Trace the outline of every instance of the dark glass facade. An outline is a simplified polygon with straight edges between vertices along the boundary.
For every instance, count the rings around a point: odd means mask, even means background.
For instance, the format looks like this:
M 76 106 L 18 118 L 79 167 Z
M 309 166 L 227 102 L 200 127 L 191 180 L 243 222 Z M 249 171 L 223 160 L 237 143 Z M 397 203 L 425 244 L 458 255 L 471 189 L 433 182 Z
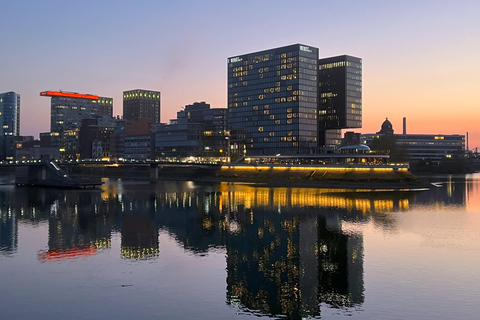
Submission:
M 361 128 L 362 124 L 362 59 L 346 55 L 341 56 L 319 59 L 319 113 L 318 117 L 319 123 L 319 145 L 337 145 L 338 129 L 357 128 Z
M 20 95 L 14 92 L 0 93 L 0 126 L 1 124 L 0 132 L 4 135 L 18 136 L 20 128 Z
M 317 145 L 318 131 L 317 127 L 318 71 L 318 49 L 310 46 L 296 44 L 294 45 L 228 58 L 228 124 L 231 134 L 231 149 L 235 151 L 242 150 L 250 155 L 275 154 L 303 154 L 315 152 Z
M 19 136 L 20 126 L 20 95 L 14 92 L 0 93 L 0 160 L 14 160 L 16 146 L 15 143 L 15 137 Z

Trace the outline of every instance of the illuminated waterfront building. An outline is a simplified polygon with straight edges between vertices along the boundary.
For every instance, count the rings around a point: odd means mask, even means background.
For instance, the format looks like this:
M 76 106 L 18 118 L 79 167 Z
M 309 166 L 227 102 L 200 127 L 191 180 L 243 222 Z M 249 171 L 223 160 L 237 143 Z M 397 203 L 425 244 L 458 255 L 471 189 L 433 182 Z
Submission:
M 19 136 L 20 126 L 20 95 L 14 92 L 0 93 L 0 160 L 4 160 L 6 159 L 13 160 L 13 158 L 15 151 L 14 137 Z
M 266 155 L 279 154 L 309 154 L 318 152 L 329 144 L 339 145 L 341 141 L 341 129 L 361 126 L 361 59 L 349 56 L 333 57 L 319 60 L 319 50 L 315 47 L 298 44 L 228 58 L 228 122 L 231 138 L 231 150 L 233 154 Z
M 113 109 L 113 98 L 103 97 L 95 95 L 74 93 L 68 92 L 45 91 L 40 93 L 40 96 L 46 96 L 51 97 L 51 103 L 50 142 L 52 147 L 58 147 L 62 153 L 62 157 L 67 158 L 79 158 L 78 141 L 78 133 L 83 119 L 106 116 L 107 117 L 112 117 Z
M 237 152 L 236 148 L 243 149 L 243 144 L 249 154 L 287 154 L 310 153 L 317 149 L 317 106 L 318 84 L 317 72 L 318 66 L 318 48 L 297 44 L 289 46 L 228 58 L 228 124 L 233 136 L 241 136 L 245 138 L 245 142 L 232 139 L 232 149 Z
M 161 93 L 158 91 L 145 90 L 139 89 L 124 91 L 123 94 L 123 119 L 128 120 L 136 120 L 139 118 L 145 118 L 150 119 L 152 123 L 160 123 L 160 115 L 161 105 L 160 101 Z

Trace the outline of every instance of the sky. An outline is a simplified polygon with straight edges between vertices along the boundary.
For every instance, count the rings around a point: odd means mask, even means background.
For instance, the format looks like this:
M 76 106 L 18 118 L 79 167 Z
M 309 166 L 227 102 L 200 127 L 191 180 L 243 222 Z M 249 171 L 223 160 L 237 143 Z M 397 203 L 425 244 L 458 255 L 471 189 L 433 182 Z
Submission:
M 58 90 L 87 93 L 114 98 L 114 115 L 122 115 L 122 91 L 134 89 L 161 90 L 161 122 L 168 123 L 184 105 L 203 100 L 215 107 L 227 107 L 227 57 L 298 43 L 320 48 L 320 58 L 346 54 L 362 58 L 363 70 L 363 127 L 354 131 L 364 133 L 377 133 L 386 117 L 390 120 L 396 133 L 402 133 L 402 118 L 407 117 L 407 133 L 454 134 L 469 134 L 469 149 L 480 146 L 480 1 L 408 1 L 323 1 L 295 1 L 271 0 L 217 1 L 47 1 L 0 0 L 0 92 L 14 91 L 21 95 L 21 135 L 38 135 L 50 131 L 50 98 L 38 96 L 41 91 Z

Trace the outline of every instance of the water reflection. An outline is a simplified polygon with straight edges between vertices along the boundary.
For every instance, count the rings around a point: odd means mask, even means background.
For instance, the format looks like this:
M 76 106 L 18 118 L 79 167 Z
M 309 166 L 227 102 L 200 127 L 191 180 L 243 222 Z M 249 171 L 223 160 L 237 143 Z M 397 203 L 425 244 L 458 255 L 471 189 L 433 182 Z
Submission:
M 284 315 L 290 318 L 297 319 L 320 314 L 319 304 L 323 302 L 335 307 L 352 307 L 363 302 L 363 243 L 361 235 L 347 235 L 342 233 L 340 217 L 329 210 L 302 208 L 280 214 L 276 211 L 258 207 L 255 211 L 245 210 L 237 212 L 238 221 L 242 227 L 241 232 L 231 233 L 227 238 L 227 302 L 248 311 L 276 315 Z M 349 218 L 362 220 L 361 212 Z
M 364 247 L 362 234 L 346 227 L 371 222 L 385 230 L 396 229 L 396 212 L 408 211 L 411 207 L 434 204 L 440 206 L 452 205 L 465 207 L 468 198 L 465 191 L 475 187 L 447 180 L 444 187 L 435 188 L 427 192 L 368 192 L 364 190 L 313 189 L 303 188 L 272 188 L 230 184 L 200 185 L 191 183 L 125 184 L 120 181 L 107 181 L 101 190 L 85 191 L 0 187 L 0 255 L 13 256 L 18 248 L 18 222 L 35 225 L 43 221 L 48 222 L 48 242 L 45 249 L 38 252 L 36 257 L 42 262 L 58 262 L 87 257 L 91 259 L 106 249 L 111 249 L 112 234 L 118 234 L 121 238 L 119 259 L 157 260 L 160 256 L 159 232 L 167 233 L 188 252 L 195 255 L 206 255 L 211 249 L 226 250 L 226 303 L 252 314 L 283 316 L 295 319 L 320 316 L 320 305 L 325 304 L 334 308 L 354 308 L 364 304 Z

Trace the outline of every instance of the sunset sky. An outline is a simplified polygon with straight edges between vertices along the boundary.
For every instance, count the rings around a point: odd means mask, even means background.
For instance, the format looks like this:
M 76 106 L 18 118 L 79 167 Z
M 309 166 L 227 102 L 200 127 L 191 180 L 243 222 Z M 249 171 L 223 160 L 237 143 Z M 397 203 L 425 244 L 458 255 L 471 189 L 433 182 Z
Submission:
M 363 58 L 363 128 L 354 131 L 365 133 L 377 132 L 387 116 L 392 123 L 396 133 L 402 133 L 402 118 L 407 116 L 407 133 L 469 134 L 469 149 L 480 146 L 480 1 L 261 1 L 10 1 L 0 0 L 0 92 L 15 91 L 21 95 L 21 134 L 38 136 L 38 132 L 48 132 L 50 127 L 50 99 L 38 95 L 43 90 L 60 90 L 94 94 L 114 98 L 114 115 L 122 115 L 122 91 L 139 88 L 162 91 L 161 122 L 169 122 L 184 105 L 203 100 L 213 107 L 226 107 L 227 57 L 298 43 L 320 48 L 320 57 L 347 54 Z

